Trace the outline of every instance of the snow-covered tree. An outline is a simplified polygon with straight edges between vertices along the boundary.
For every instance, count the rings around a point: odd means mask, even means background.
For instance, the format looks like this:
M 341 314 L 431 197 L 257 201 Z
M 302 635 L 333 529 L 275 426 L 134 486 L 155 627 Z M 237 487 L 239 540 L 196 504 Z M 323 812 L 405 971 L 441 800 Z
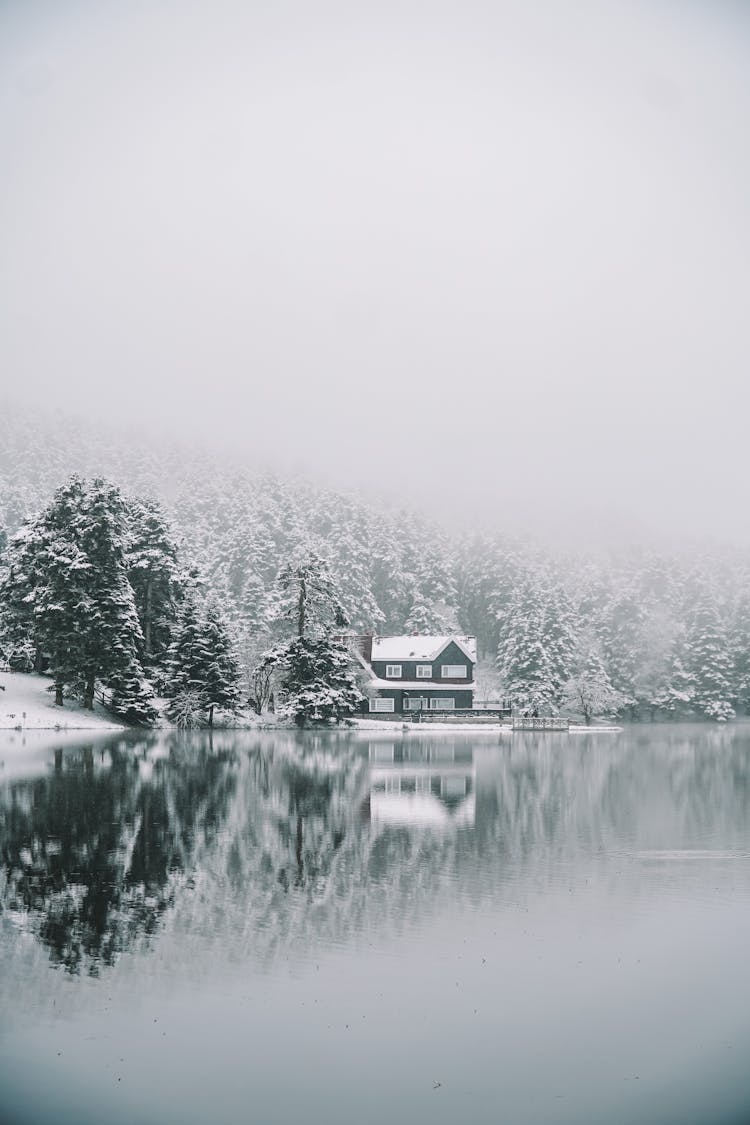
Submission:
M 184 580 L 179 567 L 177 543 L 161 507 L 153 501 L 131 501 L 128 506 L 127 570 L 143 635 L 143 661 L 146 668 L 158 679 L 162 671 L 171 639 L 179 602 L 183 594 Z
M 213 726 L 214 710 L 236 711 L 239 705 L 239 669 L 225 621 L 215 604 L 209 602 L 205 607 L 199 609 L 193 597 L 187 596 L 182 608 L 167 660 L 167 695 L 169 699 L 168 715 L 175 720 L 185 714 L 188 701 L 193 711 L 197 700 L 209 726 Z
M 686 646 L 689 657 L 689 666 L 695 685 L 693 700 L 696 707 L 707 717 L 724 722 L 735 714 L 731 701 L 733 695 L 732 682 L 732 656 L 725 627 L 714 599 L 708 592 L 704 592 L 698 599 L 694 607 L 687 637 Z
M 573 610 L 563 591 L 545 575 L 529 578 L 518 591 L 510 607 L 501 615 L 497 665 L 506 692 L 517 708 L 528 709 L 556 710 L 561 703 L 564 685 L 570 677 L 575 643 L 575 626 Z
M 427 635 L 440 635 L 449 631 L 446 616 L 431 602 L 424 598 L 420 592 L 416 591 L 412 605 L 404 626 L 406 634 Z
M 750 714 L 750 595 L 747 591 L 750 587 L 750 579 L 746 573 L 742 578 L 742 589 L 736 600 L 732 621 L 730 641 L 732 660 L 733 703 L 738 710 L 745 715 Z
M 364 699 L 357 683 L 356 672 L 351 654 L 343 643 L 325 636 L 316 639 L 297 637 L 269 657 L 269 664 L 273 664 L 280 673 L 283 692 L 281 704 L 276 710 L 293 718 L 299 726 L 309 721 L 340 721 L 356 713 Z
M 89 482 L 76 477 L 57 492 L 51 504 L 16 536 L 9 549 L 8 565 L 0 596 L 9 633 L 26 630 L 37 651 L 47 657 L 55 680 L 56 703 L 62 704 L 65 685 L 81 690 L 85 708 L 93 708 L 96 681 L 109 685 L 138 682 L 144 702 L 150 691 L 139 659 L 143 638 L 127 573 L 125 550 L 126 537 L 124 501 L 118 489 L 99 479 Z
M 279 573 L 278 582 L 280 593 L 279 616 L 293 624 L 297 636 L 303 638 L 309 634 L 316 635 L 329 630 L 332 626 L 343 627 L 349 623 L 342 605 L 340 594 L 327 563 L 314 551 L 310 551 L 300 561 L 286 564 Z
M 262 694 L 269 694 L 272 682 L 278 685 L 281 705 L 276 709 L 292 717 L 300 724 L 310 720 L 339 720 L 354 713 L 363 699 L 357 680 L 353 659 L 345 643 L 332 632 L 347 624 L 338 587 L 326 563 L 316 553 L 308 553 L 302 561 L 284 567 L 280 573 L 281 617 L 292 624 L 296 636 L 268 652 L 256 672 Z M 256 706 L 262 702 L 256 698 Z
M 573 674 L 563 687 L 562 704 L 565 708 L 581 715 L 587 726 L 596 715 L 614 713 L 622 706 L 623 697 L 612 685 L 602 659 L 600 644 L 592 628 L 588 627 L 579 637 L 573 659 Z

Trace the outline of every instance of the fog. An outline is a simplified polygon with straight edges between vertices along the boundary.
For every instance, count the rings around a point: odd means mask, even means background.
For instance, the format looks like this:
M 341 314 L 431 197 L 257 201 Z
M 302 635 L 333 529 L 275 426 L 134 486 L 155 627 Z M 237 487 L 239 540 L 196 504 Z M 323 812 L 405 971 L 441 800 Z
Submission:
M 15 399 L 137 426 L 348 487 L 360 485 L 434 514 L 519 524 L 697 533 L 747 540 L 750 286 L 750 6 L 742 3 L 603 0 L 529 4 L 523 0 L 348 3 L 160 0 L 155 2 L 1 0 L 0 16 L 0 370 L 3 391 Z

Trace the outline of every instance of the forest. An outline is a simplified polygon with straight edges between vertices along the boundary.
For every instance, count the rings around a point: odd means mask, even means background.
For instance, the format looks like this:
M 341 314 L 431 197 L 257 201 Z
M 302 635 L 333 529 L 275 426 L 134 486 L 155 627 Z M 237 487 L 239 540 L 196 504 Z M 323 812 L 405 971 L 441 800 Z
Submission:
M 178 684 L 192 615 L 193 642 L 209 657 L 221 650 L 226 696 L 213 689 L 217 708 L 253 697 L 253 673 L 294 629 L 280 632 L 279 621 L 289 621 L 295 594 L 282 579 L 313 558 L 327 579 L 328 630 L 387 633 L 460 631 L 477 637 L 480 658 L 477 698 L 509 697 L 515 705 L 649 720 L 702 718 L 723 721 L 748 713 L 750 694 L 750 556 L 740 548 L 696 546 L 678 551 L 641 547 L 573 551 L 504 532 L 500 519 L 468 534 L 417 515 L 306 481 L 250 470 L 222 457 L 173 444 L 129 437 L 10 406 L 3 413 L 0 447 L 0 577 L 4 617 L 14 597 L 21 608 L 29 592 L 9 581 L 12 560 L 29 545 L 29 521 L 39 521 L 62 488 L 82 488 L 89 504 L 120 510 L 123 521 L 109 543 L 91 543 L 110 569 L 109 610 L 93 588 L 75 602 L 77 614 L 97 612 L 100 632 L 115 617 L 131 620 L 130 637 L 104 672 L 82 657 L 81 693 L 90 698 L 97 682 L 106 682 L 132 721 L 149 722 L 149 692 L 171 693 L 175 705 L 212 717 L 212 699 L 193 699 L 189 683 Z M 2 641 L 6 657 L 24 648 L 22 611 L 11 613 L 17 632 Z M 355 687 L 345 675 L 341 688 L 353 708 Z M 71 563 L 57 557 L 62 585 Z M 184 646 L 181 664 L 174 653 L 178 633 Z M 339 717 L 336 699 L 327 717 Z

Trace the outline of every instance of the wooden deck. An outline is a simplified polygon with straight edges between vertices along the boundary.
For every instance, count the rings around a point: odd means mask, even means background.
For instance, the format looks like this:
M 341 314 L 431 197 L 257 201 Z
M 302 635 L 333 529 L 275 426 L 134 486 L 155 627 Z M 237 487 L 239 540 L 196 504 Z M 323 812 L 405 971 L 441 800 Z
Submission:
M 568 719 L 559 716 L 541 717 L 534 717 L 514 716 L 512 720 L 512 729 L 515 731 L 558 731 L 569 732 L 570 723 Z

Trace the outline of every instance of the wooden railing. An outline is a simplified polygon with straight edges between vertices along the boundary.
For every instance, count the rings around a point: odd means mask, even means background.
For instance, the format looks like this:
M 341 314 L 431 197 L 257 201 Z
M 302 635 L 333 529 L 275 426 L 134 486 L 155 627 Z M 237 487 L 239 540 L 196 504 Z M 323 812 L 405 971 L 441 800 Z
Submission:
M 460 723 L 496 723 L 507 722 L 510 718 L 510 712 L 500 708 L 488 709 L 465 708 L 443 709 L 424 709 L 411 712 L 404 712 L 405 716 L 410 716 L 412 721 L 418 723 L 455 722 Z
M 559 716 L 539 716 L 529 717 L 515 715 L 512 720 L 512 729 L 515 731 L 569 731 L 569 720 Z

